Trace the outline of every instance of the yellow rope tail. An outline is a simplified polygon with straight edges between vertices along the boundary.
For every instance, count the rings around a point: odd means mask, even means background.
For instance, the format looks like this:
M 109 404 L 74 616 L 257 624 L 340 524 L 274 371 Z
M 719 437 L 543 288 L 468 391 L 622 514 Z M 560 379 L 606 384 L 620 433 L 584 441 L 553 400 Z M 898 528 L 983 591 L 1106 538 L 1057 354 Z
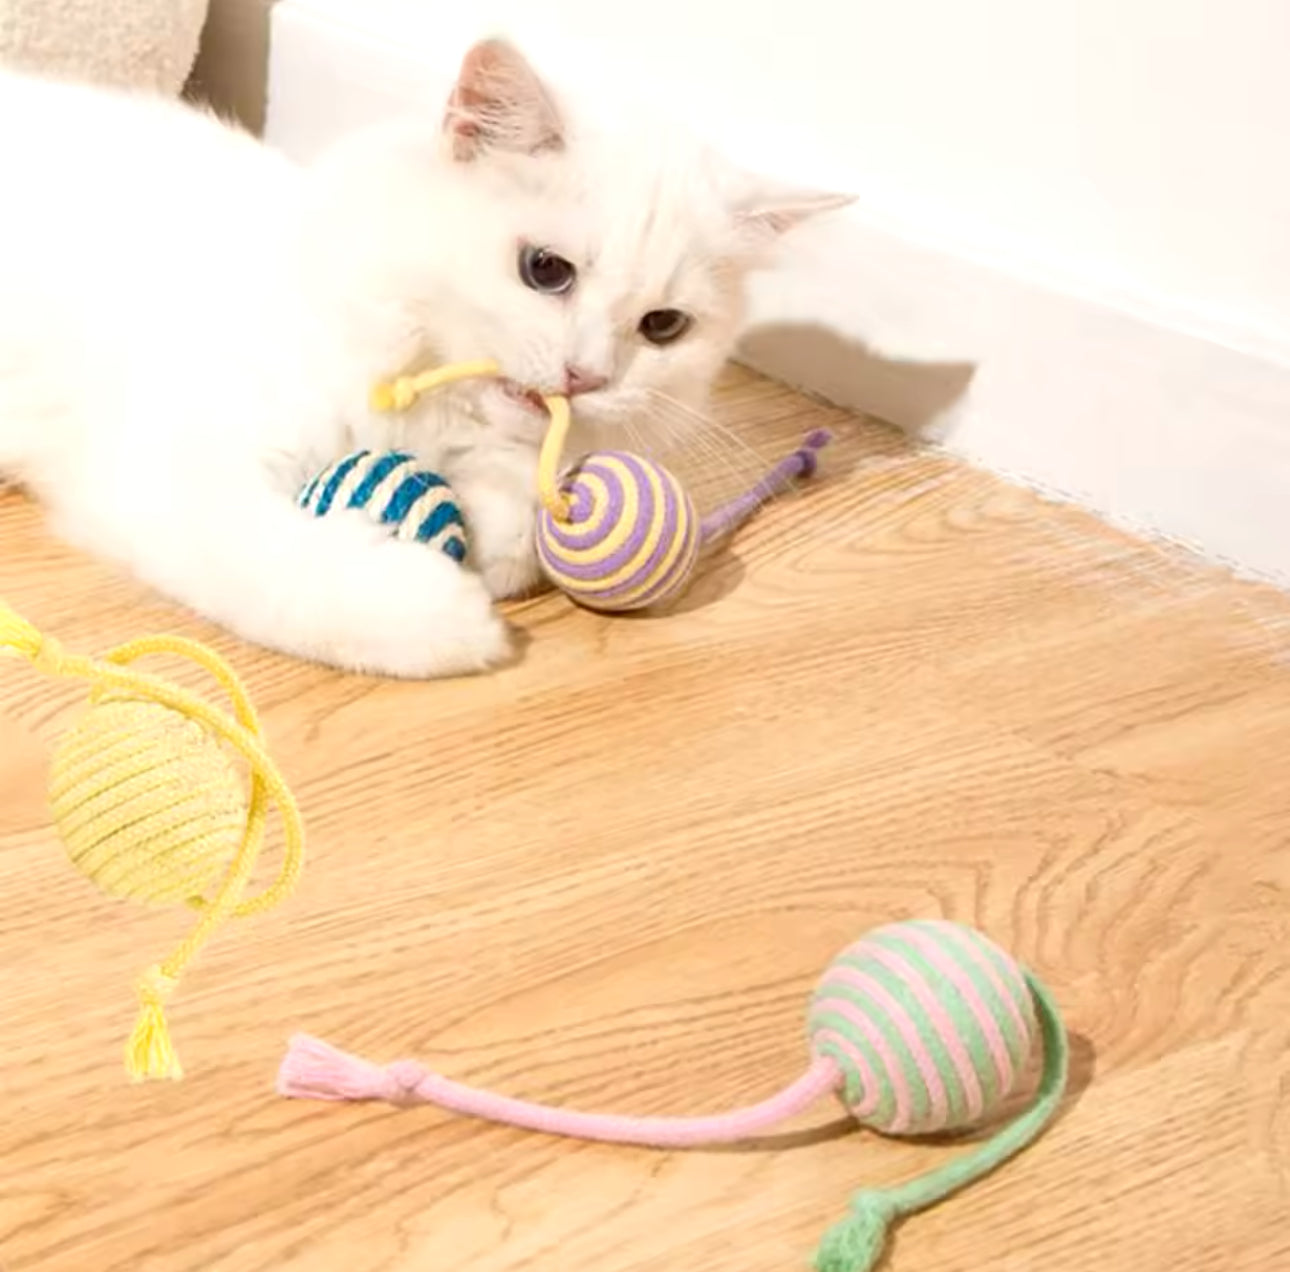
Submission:
M 501 374 L 498 364 L 491 360 L 485 359 L 446 365 L 417 375 L 401 377 L 375 386 L 371 395 L 372 408 L 380 412 L 404 411 L 422 395 L 449 384 L 472 378 L 497 376 Z M 538 490 L 543 505 L 555 520 L 566 521 L 569 515 L 569 503 L 559 483 L 559 463 L 571 425 L 571 408 L 567 397 L 560 395 L 543 395 L 551 422 L 540 453 L 538 469 Z
M 230 666 L 208 647 L 177 637 L 150 637 L 123 644 L 97 660 L 66 654 L 58 644 L 0 601 L 0 654 L 22 657 L 46 675 L 87 680 L 92 684 L 91 709 L 110 694 L 160 705 L 199 725 L 242 757 L 250 773 L 250 796 L 241 838 L 213 898 L 190 898 L 200 917 L 188 935 L 169 956 L 145 970 L 137 987 L 140 1012 L 125 1049 L 125 1068 L 132 1079 L 179 1078 L 183 1074 L 169 1034 L 164 1007 L 182 975 L 218 927 L 228 919 L 262 912 L 280 903 L 296 887 L 304 862 L 304 831 L 297 803 L 262 742 L 260 725 L 246 690 Z M 184 657 L 205 669 L 223 689 L 233 704 L 233 717 L 191 693 L 150 674 L 130 669 L 129 664 L 153 654 Z M 256 896 L 242 899 L 261 849 L 270 804 L 277 807 L 284 828 L 284 846 L 278 876 Z
M 378 412 L 405 411 L 422 395 L 449 384 L 472 378 L 496 377 L 501 374 L 498 364 L 488 358 L 451 364 L 411 376 L 400 377 L 392 381 L 377 384 L 371 392 L 371 407 Z

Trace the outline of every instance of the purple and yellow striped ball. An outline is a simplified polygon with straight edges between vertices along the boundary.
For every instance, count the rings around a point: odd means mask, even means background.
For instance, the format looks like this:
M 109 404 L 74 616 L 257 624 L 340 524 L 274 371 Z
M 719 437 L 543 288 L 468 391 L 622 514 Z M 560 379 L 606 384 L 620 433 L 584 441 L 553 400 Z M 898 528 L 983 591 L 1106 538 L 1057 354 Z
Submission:
M 814 993 L 807 1020 L 812 1054 L 832 1060 L 840 1073 L 840 1098 L 855 1118 L 872 1129 L 891 1135 L 917 1135 L 961 1129 L 986 1120 L 999 1110 L 1024 1073 L 1038 1035 L 1034 1003 L 1024 972 L 1008 954 L 975 929 L 948 921 L 916 920 L 881 926 L 845 950 L 824 973 Z
M 562 482 L 569 509 L 567 519 L 557 519 L 545 508 L 539 514 L 537 545 L 542 566 L 552 582 L 577 602 L 589 608 L 609 612 L 642 609 L 678 596 L 693 572 L 700 550 L 700 519 L 692 501 L 675 476 L 662 466 L 629 452 L 596 452 L 582 459 Z

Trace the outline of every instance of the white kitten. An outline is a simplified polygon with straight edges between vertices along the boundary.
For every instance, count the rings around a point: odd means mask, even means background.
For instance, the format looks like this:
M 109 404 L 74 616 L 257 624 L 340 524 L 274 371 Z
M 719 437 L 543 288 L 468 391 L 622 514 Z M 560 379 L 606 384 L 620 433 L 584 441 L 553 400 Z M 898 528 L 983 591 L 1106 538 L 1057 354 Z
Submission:
M 58 531 L 253 642 L 349 668 L 415 678 L 481 670 L 506 659 L 510 638 L 492 603 L 538 582 L 532 543 L 535 456 L 545 419 L 525 398 L 526 389 L 573 391 L 583 442 L 655 415 L 668 399 L 700 405 L 737 335 L 744 275 L 778 231 L 842 199 L 784 190 L 740 173 L 666 128 L 599 127 L 568 115 L 512 46 L 494 39 L 469 50 L 444 118 L 386 125 L 348 137 L 311 168 L 298 168 L 247 136 L 177 104 L 0 74 L 0 472 L 27 483 L 48 506 Z M 467 569 L 436 551 L 390 539 L 357 512 L 315 520 L 295 507 L 294 494 L 312 473 L 356 445 L 407 447 L 454 484 L 471 536 Z M 497 358 L 510 382 L 468 385 L 423 402 L 403 420 L 371 415 L 366 405 L 373 382 L 403 370 L 478 356 Z

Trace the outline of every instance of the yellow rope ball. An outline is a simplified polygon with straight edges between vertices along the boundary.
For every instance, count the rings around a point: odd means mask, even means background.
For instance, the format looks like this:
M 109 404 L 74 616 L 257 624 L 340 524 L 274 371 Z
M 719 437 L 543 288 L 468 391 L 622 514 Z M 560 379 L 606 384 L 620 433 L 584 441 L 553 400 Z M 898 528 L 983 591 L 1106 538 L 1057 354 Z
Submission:
M 163 906 L 191 902 L 214 888 L 227 871 L 245 829 L 246 803 L 241 780 L 214 735 L 202 725 L 161 704 L 123 696 L 94 702 L 57 748 L 51 766 L 49 795 L 54 821 L 72 864 L 105 893 L 116 898 Z
M 223 922 L 269 910 L 292 892 L 303 866 L 303 829 L 295 800 L 263 745 L 259 723 L 247 693 L 231 668 L 208 647 L 176 637 L 148 637 L 125 644 L 96 659 L 71 654 L 0 602 L 0 654 L 23 658 L 44 675 L 90 683 L 90 705 L 56 748 L 50 769 L 49 796 L 54 823 L 74 866 L 108 896 L 150 904 L 190 906 L 200 916 L 168 956 L 146 967 L 136 985 L 139 1013 L 125 1047 L 125 1068 L 132 1079 L 179 1078 L 183 1073 L 170 1036 L 164 1008 L 188 966 Z M 221 686 L 233 706 L 230 712 L 131 664 L 153 655 L 178 656 L 200 666 Z M 246 895 L 263 843 L 268 811 L 275 805 L 281 815 L 284 841 L 277 876 L 257 893 Z

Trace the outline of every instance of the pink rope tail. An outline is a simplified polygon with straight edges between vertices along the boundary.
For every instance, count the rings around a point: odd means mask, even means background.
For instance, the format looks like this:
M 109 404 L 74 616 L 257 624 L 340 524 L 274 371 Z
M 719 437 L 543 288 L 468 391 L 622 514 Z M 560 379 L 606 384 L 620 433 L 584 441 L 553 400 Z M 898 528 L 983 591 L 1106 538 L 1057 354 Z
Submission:
M 401 1061 L 383 1067 L 348 1054 L 306 1034 L 294 1036 L 278 1073 L 277 1093 L 290 1098 L 340 1101 L 381 1100 L 400 1105 L 428 1103 L 456 1113 L 554 1135 L 590 1140 L 664 1148 L 681 1148 L 735 1141 L 751 1137 L 806 1109 L 821 1097 L 838 1089 L 842 1079 L 833 1061 L 819 1056 L 804 1075 L 778 1094 L 758 1104 L 723 1114 L 699 1118 L 635 1117 L 565 1111 L 472 1088 L 436 1074 L 415 1061 Z

